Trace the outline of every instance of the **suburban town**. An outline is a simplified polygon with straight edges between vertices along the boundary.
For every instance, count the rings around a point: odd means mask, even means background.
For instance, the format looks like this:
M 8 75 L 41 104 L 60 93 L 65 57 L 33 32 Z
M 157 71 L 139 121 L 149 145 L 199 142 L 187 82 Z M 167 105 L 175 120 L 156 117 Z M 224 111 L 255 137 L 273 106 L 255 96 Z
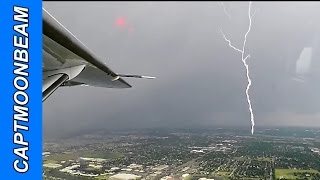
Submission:
M 308 179 L 313 180 L 320 179 L 320 129 L 265 129 L 257 130 L 256 134 L 252 136 L 247 130 L 231 129 L 220 129 L 180 129 L 176 130 L 160 129 L 133 130 L 108 132 L 94 132 L 90 134 L 49 141 L 44 144 L 43 157 L 43 177 L 48 180 L 55 179 L 100 179 L 127 180 L 131 179 L 158 180 L 171 180 L 175 179 L 188 180 L 208 180 L 213 179 L 217 180 L 256 179 L 274 180 L 279 179 Z

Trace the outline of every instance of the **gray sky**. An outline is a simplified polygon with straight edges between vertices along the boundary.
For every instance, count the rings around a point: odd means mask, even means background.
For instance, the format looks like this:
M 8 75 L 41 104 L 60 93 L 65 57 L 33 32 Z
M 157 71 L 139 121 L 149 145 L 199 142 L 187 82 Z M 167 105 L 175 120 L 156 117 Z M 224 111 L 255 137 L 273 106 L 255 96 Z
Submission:
M 248 2 L 224 2 L 225 9 L 229 16 L 225 13 L 221 2 L 43 2 L 44 7 L 113 70 L 118 73 L 139 74 L 157 76 L 156 80 L 138 79 L 125 79 L 134 87 L 130 89 L 108 89 L 89 87 L 70 87 L 60 88 L 43 103 L 44 134 L 50 136 L 99 128 L 113 129 L 120 128 L 163 127 L 182 127 L 236 125 L 245 126 L 250 130 L 250 118 L 245 93 L 247 81 L 240 53 L 230 48 L 220 32 L 221 28 L 234 45 L 241 49 L 244 35 L 248 28 Z M 255 13 L 252 22 L 252 27 L 247 39 L 246 53 L 252 55 L 248 61 L 252 83 L 250 91 L 257 129 L 263 126 L 320 126 L 320 65 L 319 28 L 320 2 L 253 2 L 250 10 Z

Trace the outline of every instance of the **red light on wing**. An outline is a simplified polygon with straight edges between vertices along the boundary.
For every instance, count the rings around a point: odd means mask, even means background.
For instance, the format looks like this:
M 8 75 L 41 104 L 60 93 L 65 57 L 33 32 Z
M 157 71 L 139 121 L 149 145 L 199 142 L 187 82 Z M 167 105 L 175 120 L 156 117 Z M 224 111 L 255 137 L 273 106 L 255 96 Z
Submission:
M 117 18 L 115 24 L 117 25 L 115 26 L 122 27 L 126 27 L 127 23 L 125 18 L 124 17 L 121 17 Z
M 133 26 L 130 26 L 132 25 L 128 23 L 126 18 L 122 16 L 120 17 L 118 17 L 115 21 L 114 25 L 117 27 L 119 27 L 121 31 L 128 31 L 126 32 L 130 33 L 134 32 L 135 28 L 134 30 Z

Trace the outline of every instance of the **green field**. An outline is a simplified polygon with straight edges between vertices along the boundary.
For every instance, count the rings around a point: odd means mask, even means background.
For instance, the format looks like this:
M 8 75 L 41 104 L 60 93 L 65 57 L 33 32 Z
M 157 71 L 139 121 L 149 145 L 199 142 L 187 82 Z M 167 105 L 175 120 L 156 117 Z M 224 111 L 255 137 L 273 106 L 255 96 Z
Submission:
M 316 170 L 304 170 L 288 169 L 275 169 L 275 171 L 276 179 L 280 178 L 293 179 L 297 179 L 300 177 L 295 176 L 294 173 L 320 173 Z

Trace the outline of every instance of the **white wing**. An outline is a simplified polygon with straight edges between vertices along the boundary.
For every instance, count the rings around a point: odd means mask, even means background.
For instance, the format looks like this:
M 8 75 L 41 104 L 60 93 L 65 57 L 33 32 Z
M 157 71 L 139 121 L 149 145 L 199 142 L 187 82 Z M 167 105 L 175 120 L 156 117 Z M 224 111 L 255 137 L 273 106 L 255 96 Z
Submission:
M 43 96 L 43 101 L 53 93 L 58 87 L 63 86 L 85 85 L 109 88 L 130 88 L 131 86 L 125 81 L 119 75 L 115 73 L 102 62 L 95 55 L 89 51 L 87 47 L 59 22 L 44 9 L 43 10 L 43 90 L 42 88 Z

